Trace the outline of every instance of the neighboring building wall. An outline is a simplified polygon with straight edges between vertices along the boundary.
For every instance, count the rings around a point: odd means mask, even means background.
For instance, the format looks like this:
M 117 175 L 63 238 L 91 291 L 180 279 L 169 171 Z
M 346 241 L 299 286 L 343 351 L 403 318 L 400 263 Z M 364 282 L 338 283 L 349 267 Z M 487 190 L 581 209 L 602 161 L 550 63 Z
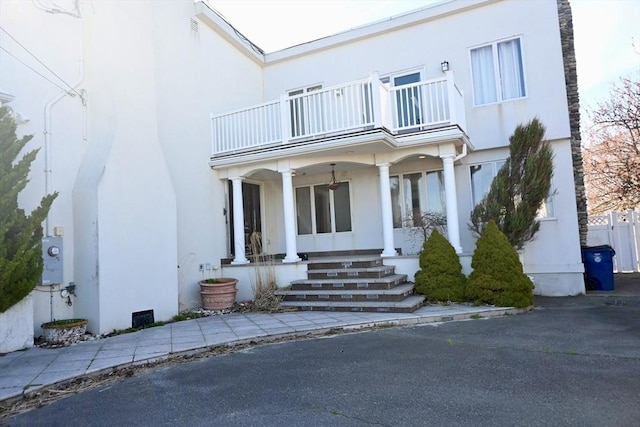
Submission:
M 85 97 L 64 95 L 62 91 L 17 62 L 2 61 L 0 86 L 16 96 L 11 106 L 33 120 L 18 131 L 35 135 L 28 148 L 44 147 L 44 109 L 47 102 L 63 94 L 51 108 L 50 190 L 61 193 L 51 209 L 49 235 L 55 226 L 64 231 L 64 286 L 73 281 L 77 285 L 71 308 L 58 296 L 60 287 L 39 287 L 34 294 L 36 335 L 40 334 L 39 324 L 52 318 L 87 317 L 91 332 L 102 333 L 131 326 L 131 312 L 154 309 L 156 320 L 168 320 L 180 309 L 200 306 L 197 282 L 205 273 L 198 270 L 199 263 L 218 264 L 227 254 L 224 209 L 226 182 L 216 177 L 205 161 L 211 153 L 210 114 L 262 102 L 262 69 L 202 22 L 193 22 L 197 11 L 192 0 L 165 2 L 98 2 L 90 7 L 81 3 L 82 18 L 46 13 L 28 2 L 1 2 L 0 24 L 68 83 L 78 83 L 77 91 Z M 21 197 L 21 205 L 30 210 L 44 194 L 44 149 L 33 164 L 29 186 Z M 42 68 L 24 51 L 22 57 Z M 51 80 L 68 89 L 44 70 Z M 44 32 L 56 37 L 41 37 Z
M 83 106 L 79 95 L 59 79 L 72 86 L 82 81 L 82 20 L 69 15 L 47 13 L 38 9 L 30 2 L 8 0 L 0 2 L 0 25 L 7 33 L 0 31 L 1 46 L 9 51 L 16 59 L 4 51 L 0 52 L 0 87 L 16 97 L 7 105 L 30 120 L 17 126 L 18 136 L 33 135 L 33 139 L 25 147 L 24 152 L 35 149 L 40 150 L 31 167 L 28 186 L 19 195 L 20 206 L 29 212 L 37 205 L 47 190 L 60 192 L 51 208 L 48 221 L 45 225 L 45 234 L 53 235 L 53 228 L 58 226 L 63 236 L 63 287 L 74 280 L 74 258 L 75 254 L 72 191 L 76 175 L 88 145 L 83 138 Z M 73 306 L 68 306 L 65 299 L 59 297 L 59 286 L 38 286 L 32 294 L 35 332 L 36 336 L 40 335 L 40 324 L 53 319 L 72 317 L 78 300 L 72 297 Z M 78 294 L 84 298 L 88 295 L 78 286 Z M 46 69 L 38 60 L 47 65 L 59 78 Z M 43 77 L 26 67 L 23 62 L 38 71 Z M 54 38 L 42 34 L 55 34 Z M 29 50 L 22 49 L 18 42 Z M 49 123 L 45 127 L 45 116 Z

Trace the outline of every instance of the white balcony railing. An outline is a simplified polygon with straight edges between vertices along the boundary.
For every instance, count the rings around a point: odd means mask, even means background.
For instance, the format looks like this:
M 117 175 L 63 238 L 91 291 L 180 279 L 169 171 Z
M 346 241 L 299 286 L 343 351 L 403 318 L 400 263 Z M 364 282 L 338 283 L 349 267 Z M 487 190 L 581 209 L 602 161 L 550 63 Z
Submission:
M 464 130 L 464 102 L 462 94 L 453 81 L 452 72 L 445 77 L 391 88 L 381 83 L 377 75 L 372 74 L 371 78 L 311 91 L 293 96 L 283 95 L 279 100 L 220 115 L 212 116 L 212 151 L 214 156 L 249 150 L 294 143 L 301 140 L 366 129 L 383 127 L 394 133 L 400 133 L 457 124 Z

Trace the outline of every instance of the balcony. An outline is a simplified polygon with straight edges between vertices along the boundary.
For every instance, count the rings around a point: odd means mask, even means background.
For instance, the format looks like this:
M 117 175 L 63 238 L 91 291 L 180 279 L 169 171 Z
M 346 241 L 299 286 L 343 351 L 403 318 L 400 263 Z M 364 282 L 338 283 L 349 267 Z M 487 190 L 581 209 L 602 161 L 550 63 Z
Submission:
M 397 136 L 418 132 L 430 132 L 457 127 L 461 132 L 465 132 L 464 98 L 454 81 L 452 72 L 447 72 L 446 77 L 394 87 L 382 83 L 375 73 L 370 78 L 311 91 L 293 96 L 282 95 L 278 100 L 211 117 L 212 135 L 212 160 L 241 154 L 287 148 L 303 144 L 308 148 L 314 143 L 338 136 L 378 129 Z

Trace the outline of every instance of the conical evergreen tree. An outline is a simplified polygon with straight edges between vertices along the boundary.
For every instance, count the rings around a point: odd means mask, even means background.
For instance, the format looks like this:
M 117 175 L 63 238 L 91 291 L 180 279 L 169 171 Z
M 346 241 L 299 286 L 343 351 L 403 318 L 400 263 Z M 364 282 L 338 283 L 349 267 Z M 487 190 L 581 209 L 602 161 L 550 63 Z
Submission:
M 419 257 L 420 269 L 415 275 L 415 281 L 416 291 L 432 301 L 449 301 L 460 302 L 465 300 L 465 288 L 466 278 L 463 273 L 459 258 L 450 242 L 435 229 L 424 243 Z
M 545 126 L 535 117 L 529 124 L 517 126 L 509 141 L 510 155 L 492 182 L 489 192 L 471 213 L 471 229 L 480 234 L 489 220 L 494 220 L 500 229 L 507 237 L 512 246 L 520 248 L 535 235 L 539 228 L 539 223 L 536 218 L 539 209 L 550 193 L 553 173 L 553 152 L 549 144 L 545 139 Z
M 29 294 L 40 281 L 43 269 L 42 248 L 42 224 L 57 193 L 45 196 L 38 207 L 28 215 L 18 205 L 18 194 L 27 186 L 30 167 L 39 150 L 33 150 L 25 154 L 21 159 L 17 160 L 19 154 L 33 136 L 27 136 L 17 139 L 15 122 L 7 107 L 1 107 L 0 112 L 0 313 L 4 312 Z
M 472 259 L 472 265 L 473 271 L 470 275 L 467 283 L 466 292 L 467 298 L 472 301 L 486 303 L 498 306 L 513 307 L 527 307 L 533 305 L 533 284 L 527 275 L 523 273 L 523 268 L 517 252 L 497 226 L 492 219 L 485 228 L 477 243 Z

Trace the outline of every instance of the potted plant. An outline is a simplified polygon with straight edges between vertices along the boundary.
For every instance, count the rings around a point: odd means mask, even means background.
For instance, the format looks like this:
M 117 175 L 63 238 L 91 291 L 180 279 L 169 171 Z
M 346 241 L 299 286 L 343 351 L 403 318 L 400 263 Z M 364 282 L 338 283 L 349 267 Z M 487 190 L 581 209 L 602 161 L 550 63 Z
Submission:
M 40 326 L 42 327 L 45 341 L 50 344 L 68 344 L 75 343 L 81 340 L 86 331 L 87 319 L 70 319 L 56 320 L 44 323 Z
M 209 310 L 220 310 L 229 309 L 234 305 L 237 290 L 236 287 L 238 280 L 231 278 L 210 278 L 199 281 L 201 295 L 203 308 Z

